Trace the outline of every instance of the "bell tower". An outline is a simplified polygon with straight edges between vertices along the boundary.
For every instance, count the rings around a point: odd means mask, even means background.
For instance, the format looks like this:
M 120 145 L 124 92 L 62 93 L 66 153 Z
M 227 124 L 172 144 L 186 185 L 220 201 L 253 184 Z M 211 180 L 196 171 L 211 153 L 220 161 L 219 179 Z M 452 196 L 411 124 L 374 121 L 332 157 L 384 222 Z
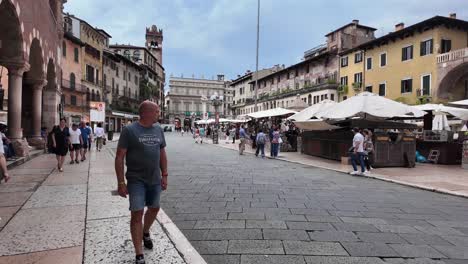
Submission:
M 156 25 L 152 25 L 151 27 L 147 28 L 146 29 L 146 48 L 148 48 L 153 55 L 157 58 L 158 62 L 162 65 L 162 49 L 163 35 L 163 31 L 162 29 L 158 29 Z

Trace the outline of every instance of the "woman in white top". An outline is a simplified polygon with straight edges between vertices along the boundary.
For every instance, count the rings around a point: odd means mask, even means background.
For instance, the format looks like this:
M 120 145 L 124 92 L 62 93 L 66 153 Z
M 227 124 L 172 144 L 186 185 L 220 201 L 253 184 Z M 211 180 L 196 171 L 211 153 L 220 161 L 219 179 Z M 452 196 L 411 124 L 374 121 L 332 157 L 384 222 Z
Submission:
M 70 135 L 69 140 L 69 145 L 71 161 L 70 164 L 79 163 L 79 159 L 80 151 L 83 141 L 81 134 L 81 130 L 79 129 L 78 128 L 77 124 L 72 124 L 72 128 L 69 132 Z
M 102 123 L 98 123 L 96 129 L 95 128 L 96 145 L 98 151 L 101 151 L 103 143 L 104 138 L 105 136 L 104 129 L 102 127 Z

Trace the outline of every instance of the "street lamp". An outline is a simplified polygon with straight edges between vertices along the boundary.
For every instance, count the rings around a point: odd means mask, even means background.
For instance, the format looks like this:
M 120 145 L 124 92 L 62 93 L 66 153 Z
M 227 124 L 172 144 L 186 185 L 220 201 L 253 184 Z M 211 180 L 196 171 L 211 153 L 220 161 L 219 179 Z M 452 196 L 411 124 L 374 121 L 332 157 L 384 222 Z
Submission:
M 260 20 L 260 0 L 258 0 L 257 19 L 257 29 L 256 48 L 256 63 L 255 82 L 255 88 L 254 107 L 254 111 L 257 112 L 258 110 L 257 106 L 258 90 L 259 89 L 258 82 L 258 78 L 259 50 L 259 36 L 260 26 L 259 28 Z
M 223 102 L 223 96 L 220 96 L 216 93 L 210 97 L 211 102 L 215 109 L 215 126 L 212 134 L 213 144 L 218 144 L 218 138 L 219 120 L 219 110 L 218 112 L 219 106 L 221 106 Z

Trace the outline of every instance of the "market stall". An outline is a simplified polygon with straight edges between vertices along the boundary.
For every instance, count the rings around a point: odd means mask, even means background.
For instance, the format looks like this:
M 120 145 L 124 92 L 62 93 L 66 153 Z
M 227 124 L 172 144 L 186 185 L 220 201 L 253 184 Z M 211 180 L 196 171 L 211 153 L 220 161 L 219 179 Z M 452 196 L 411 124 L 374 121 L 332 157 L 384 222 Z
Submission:
M 414 164 L 416 148 L 415 136 L 408 132 L 418 127 L 414 124 L 410 124 L 393 119 L 422 118 L 426 113 L 418 109 L 368 92 L 364 92 L 314 114 L 321 119 L 314 121 L 296 121 L 297 126 L 307 130 L 302 133 L 302 152 L 306 154 L 330 159 L 339 160 L 348 155 L 348 151 L 352 144 L 353 134 L 350 130 L 354 127 L 366 128 L 374 131 L 374 143 L 375 167 L 404 166 L 410 166 Z

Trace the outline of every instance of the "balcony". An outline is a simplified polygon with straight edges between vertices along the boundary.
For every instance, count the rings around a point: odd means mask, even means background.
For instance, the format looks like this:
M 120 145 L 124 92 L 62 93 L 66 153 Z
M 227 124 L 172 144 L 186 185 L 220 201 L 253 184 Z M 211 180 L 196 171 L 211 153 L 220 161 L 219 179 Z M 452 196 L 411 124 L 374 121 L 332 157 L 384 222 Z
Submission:
M 101 80 L 97 81 L 96 80 L 95 78 L 93 81 L 88 81 L 86 76 L 83 76 L 82 83 L 84 84 L 88 84 L 94 86 L 100 87 L 102 88 L 103 86 L 103 82 Z
M 66 90 L 71 91 L 82 93 L 86 93 L 86 89 L 87 89 L 84 85 L 75 83 L 72 83 L 68 80 L 62 79 L 62 88 Z
M 460 49 L 456 50 L 441 54 L 437 56 L 437 62 L 438 64 L 445 63 L 453 61 L 462 60 L 466 58 L 468 58 L 468 48 L 462 48 L 464 49 Z

